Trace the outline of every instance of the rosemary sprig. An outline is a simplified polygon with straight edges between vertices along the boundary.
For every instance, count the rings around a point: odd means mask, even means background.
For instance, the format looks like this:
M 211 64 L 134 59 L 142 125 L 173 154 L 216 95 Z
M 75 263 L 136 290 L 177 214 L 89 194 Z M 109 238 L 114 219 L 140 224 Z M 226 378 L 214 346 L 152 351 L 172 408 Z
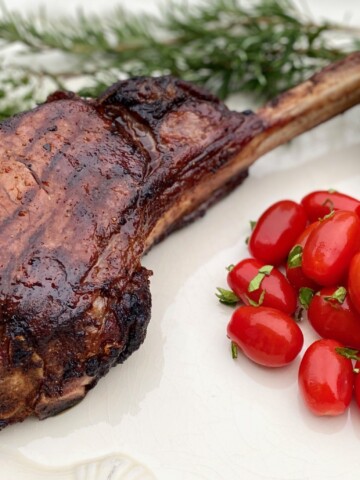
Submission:
M 81 13 L 75 18 L 50 19 L 43 10 L 34 15 L 28 16 L 2 8 L 0 23 L 0 117 L 5 117 L 45 99 L 46 95 L 56 88 L 77 90 L 81 95 L 95 96 L 114 81 L 128 76 L 172 74 L 205 86 L 223 99 L 235 92 L 250 92 L 260 97 L 269 98 L 301 81 L 312 72 L 352 51 L 360 48 L 360 32 L 355 29 L 326 22 L 317 24 L 300 12 L 290 0 L 261 0 L 245 8 L 238 0 L 205 0 L 199 6 L 188 6 L 167 1 L 159 17 L 142 14 L 136 16 L 121 8 L 103 16 Z M 56 62 L 49 61 L 50 54 L 57 55 Z M 341 47 L 334 43 L 334 37 L 341 39 Z M 7 49 L 16 46 L 10 57 Z

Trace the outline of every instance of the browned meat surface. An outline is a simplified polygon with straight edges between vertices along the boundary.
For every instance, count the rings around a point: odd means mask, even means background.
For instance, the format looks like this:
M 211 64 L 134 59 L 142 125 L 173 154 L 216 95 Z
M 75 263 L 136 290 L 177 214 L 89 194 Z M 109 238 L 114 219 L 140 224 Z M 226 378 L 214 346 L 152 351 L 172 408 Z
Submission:
M 360 102 L 360 55 L 355 55 L 327 69 L 258 112 L 232 112 L 210 94 L 185 82 L 170 77 L 133 79 L 115 84 L 95 101 L 85 100 L 70 94 L 56 93 L 44 105 L 3 122 L 0 129 L 0 427 L 21 420 L 32 414 L 44 419 L 78 402 L 112 366 L 126 359 L 143 342 L 150 317 L 151 301 L 148 276 L 152 273 L 141 267 L 141 256 L 154 243 L 200 214 L 211 204 L 240 183 L 246 175 L 246 168 L 260 155 L 304 131 Z

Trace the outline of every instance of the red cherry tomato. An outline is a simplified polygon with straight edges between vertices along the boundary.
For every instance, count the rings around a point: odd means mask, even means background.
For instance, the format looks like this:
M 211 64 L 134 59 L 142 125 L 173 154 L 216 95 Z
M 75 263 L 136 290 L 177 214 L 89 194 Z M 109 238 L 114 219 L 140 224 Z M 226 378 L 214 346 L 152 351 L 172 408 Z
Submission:
M 252 302 L 266 306 L 278 309 L 290 315 L 295 311 L 297 304 L 297 298 L 296 293 L 293 288 L 282 273 L 273 266 L 269 274 L 261 274 L 261 271 L 265 264 L 255 259 L 245 259 L 240 262 L 228 273 L 227 280 L 229 286 L 234 292 L 244 303 L 248 305 Z M 253 290 L 251 287 L 256 276 L 260 282 L 259 287 Z
M 354 387 L 355 399 L 358 406 L 360 409 L 360 360 L 356 361 L 354 371 L 356 372 L 354 376 Z
M 274 204 L 263 213 L 257 222 L 249 240 L 249 250 L 254 257 L 268 264 L 279 265 L 286 260 L 287 256 L 295 241 L 305 227 L 307 222 L 306 214 L 303 206 L 295 202 L 288 200 L 283 200 Z
M 354 377 L 352 362 L 348 359 L 337 353 L 335 349 L 344 346 L 336 340 L 322 339 L 313 343 L 306 351 L 303 357 L 300 365 L 298 379 L 300 392 L 308 408 L 316 415 L 324 415 L 335 416 L 343 413 L 351 402 Z
M 323 217 L 328 214 L 333 210 L 343 210 L 355 212 L 360 218 L 360 201 L 350 196 L 334 191 L 314 191 L 305 196 L 301 201 L 301 203 L 304 207 L 308 218 L 311 223 Z
M 286 276 L 292 286 L 297 290 L 304 287 L 310 288 L 314 290 L 318 290 L 318 285 L 311 279 L 306 276 L 303 271 L 302 266 L 302 252 L 305 244 L 310 234 L 317 226 L 320 222 L 314 222 L 307 226 L 297 239 L 295 243 L 294 247 L 301 247 L 300 252 L 297 253 L 301 256 L 298 259 L 290 258 L 291 253 L 293 249 L 290 252 L 286 266 Z M 296 266 L 295 267 L 292 260 L 299 260 L 295 262 Z
M 335 294 L 341 292 L 341 289 L 334 287 L 328 287 L 323 289 L 312 298 L 308 311 L 308 317 L 309 321 L 315 330 L 321 337 L 334 339 L 349 347 L 356 349 L 360 349 L 360 314 L 357 313 L 345 289 L 343 289 L 344 296 Z
M 357 253 L 352 259 L 350 264 L 348 280 L 348 286 L 350 297 L 356 309 L 360 313 L 360 253 Z
M 240 348 L 246 356 L 256 363 L 269 367 L 280 367 L 291 363 L 299 353 L 303 344 L 303 335 L 299 327 L 291 317 L 280 311 L 269 307 L 264 307 L 240 306 L 233 314 L 227 328 L 228 337 Z
M 346 274 L 352 257 L 359 250 L 360 242 L 360 219 L 354 212 L 338 211 L 328 218 L 323 220 L 311 233 L 304 247 L 302 261 L 302 266 L 304 274 L 322 286 L 331 286 L 343 283 Z

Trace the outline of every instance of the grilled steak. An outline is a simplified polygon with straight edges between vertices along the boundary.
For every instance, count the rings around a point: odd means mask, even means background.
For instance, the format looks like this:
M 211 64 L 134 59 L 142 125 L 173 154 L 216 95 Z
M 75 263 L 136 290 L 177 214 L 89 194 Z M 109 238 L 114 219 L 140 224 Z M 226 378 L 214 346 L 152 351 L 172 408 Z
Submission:
M 327 68 L 300 86 L 282 95 L 259 111 L 232 112 L 210 94 L 183 81 L 169 77 L 131 79 L 113 85 L 98 100 L 86 100 L 69 93 L 55 93 L 43 105 L 5 121 L 0 126 L 0 428 L 34 414 L 42 419 L 55 414 L 77 403 L 112 366 L 125 360 L 144 340 L 151 308 L 148 271 L 141 266 L 141 257 L 153 244 L 203 213 L 209 205 L 223 196 L 242 181 L 250 164 L 267 151 L 360 102 L 360 53 Z

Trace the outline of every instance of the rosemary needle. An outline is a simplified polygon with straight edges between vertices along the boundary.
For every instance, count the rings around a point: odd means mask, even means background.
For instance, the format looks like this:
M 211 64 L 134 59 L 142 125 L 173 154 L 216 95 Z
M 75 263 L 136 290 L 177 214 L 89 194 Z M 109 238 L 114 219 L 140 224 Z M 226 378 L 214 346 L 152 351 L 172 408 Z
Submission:
M 121 8 L 103 15 L 81 13 L 75 18 L 50 19 L 42 10 L 35 15 L 27 15 L 2 9 L 0 20 L 0 117 L 4 118 L 44 100 L 47 94 L 56 89 L 74 89 L 81 95 L 95 96 L 114 81 L 130 76 L 172 74 L 204 86 L 222 98 L 236 92 L 249 92 L 259 98 L 269 98 L 299 82 L 324 65 L 360 48 L 360 32 L 353 28 L 325 22 L 317 24 L 300 12 L 291 0 L 260 0 L 246 7 L 238 0 L 204 0 L 201 4 L 184 8 L 183 4 L 166 2 L 160 16 L 135 15 Z M 6 52 L 8 46 L 17 46 L 10 59 Z M 58 57 L 55 63 L 48 60 L 52 54 Z M 335 44 L 333 38 L 341 39 Z M 81 88 L 73 86 L 81 84 Z

